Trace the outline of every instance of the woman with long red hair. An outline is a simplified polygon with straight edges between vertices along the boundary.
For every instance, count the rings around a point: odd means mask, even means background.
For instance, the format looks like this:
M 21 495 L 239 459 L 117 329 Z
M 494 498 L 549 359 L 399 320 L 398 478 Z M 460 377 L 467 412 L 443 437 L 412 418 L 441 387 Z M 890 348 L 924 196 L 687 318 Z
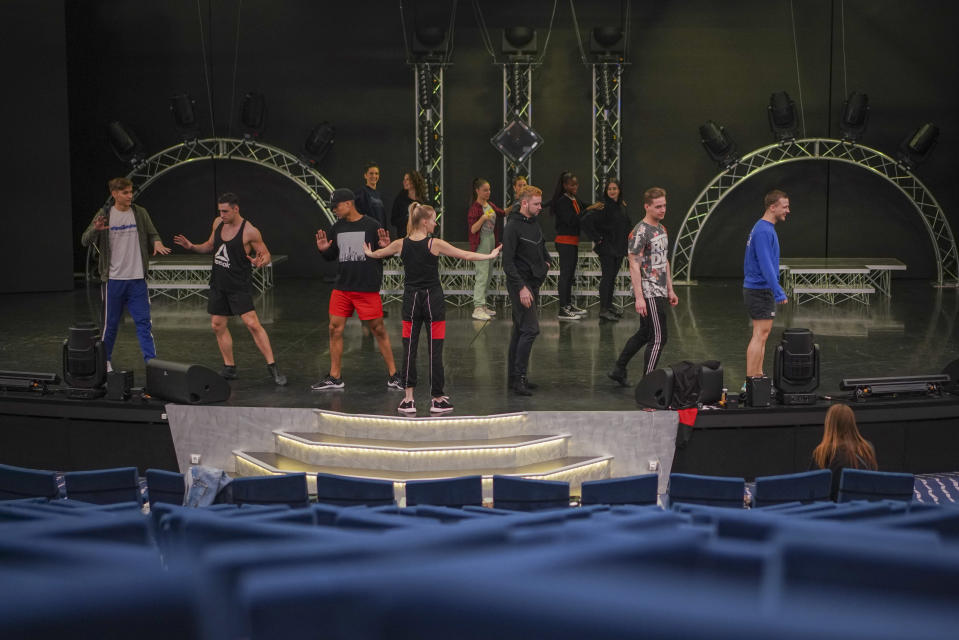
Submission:
M 873 445 L 862 436 L 858 429 L 854 413 L 847 404 L 833 404 L 825 415 L 823 439 L 813 452 L 810 469 L 830 469 L 833 475 L 831 496 L 834 501 L 837 499 L 842 469 L 847 468 L 877 470 L 877 462 Z

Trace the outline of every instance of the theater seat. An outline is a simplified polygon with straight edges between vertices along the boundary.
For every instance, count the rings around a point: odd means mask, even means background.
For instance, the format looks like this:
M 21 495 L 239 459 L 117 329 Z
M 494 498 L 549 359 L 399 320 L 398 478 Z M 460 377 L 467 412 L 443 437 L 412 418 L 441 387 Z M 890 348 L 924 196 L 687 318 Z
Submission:
M 582 505 L 602 504 L 615 505 L 655 505 L 657 501 L 658 485 L 659 481 L 657 473 L 648 474 L 626 477 L 584 482 L 582 484 Z
M 793 502 L 805 504 L 813 502 L 830 500 L 832 473 L 828 468 L 814 471 L 792 474 L 772 476 L 758 477 L 753 492 L 753 507 L 763 507 Z
M 493 476 L 493 495 L 495 508 L 519 511 L 533 511 L 546 509 L 569 508 L 569 484 L 565 482 L 551 481 L 505 476 Z
M 349 477 L 329 474 L 318 473 L 316 480 L 317 502 L 343 506 L 363 505 L 372 506 L 389 505 L 394 503 L 394 489 L 392 481 L 385 480 Z
M 842 472 L 838 497 L 838 502 L 848 502 L 856 500 L 896 500 L 908 502 L 912 502 L 914 487 L 914 478 L 913 474 L 875 471 L 845 468 Z
M 745 486 L 744 478 L 720 477 L 675 473 L 670 475 L 669 496 L 670 504 L 680 504 L 684 503 L 743 509 Z
M 436 480 L 411 481 L 406 483 L 406 506 L 428 505 L 460 508 L 467 505 L 482 506 L 482 477 L 478 475 Z
M 37 470 L 8 465 L 0 464 L 0 500 L 15 500 L 36 497 L 50 499 L 56 499 L 59 494 L 55 473 L 50 471 Z
M 295 507 L 305 507 L 309 505 L 309 497 L 305 473 L 294 473 L 276 476 L 260 476 L 242 477 L 234 479 L 225 491 L 229 497 L 228 502 L 238 505 L 275 505 L 280 504 Z
M 179 473 L 156 469 L 147 469 L 145 473 L 147 485 L 149 501 L 151 508 L 157 503 L 161 503 L 182 505 L 184 501 L 185 487 L 184 475 Z
M 67 498 L 95 504 L 110 504 L 135 501 L 142 504 L 142 500 L 136 467 L 119 468 L 65 473 L 64 476 Z

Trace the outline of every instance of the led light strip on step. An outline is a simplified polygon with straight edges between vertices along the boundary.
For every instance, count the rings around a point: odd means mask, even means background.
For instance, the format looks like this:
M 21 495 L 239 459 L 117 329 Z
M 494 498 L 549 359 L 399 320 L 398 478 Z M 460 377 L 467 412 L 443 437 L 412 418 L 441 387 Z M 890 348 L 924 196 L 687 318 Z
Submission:
M 400 426 L 418 423 L 428 423 L 432 426 L 476 424 L 488 424 L 495 423 L 499 424 L 513 422 L 519 423 L 525 421 L 528 413 L 522 412 L 484 416 L 470 416 L 453 418 L 443 417 L 390 417 L 361 414 L 352 414 L 315 409 L 320 418 L 329 420 L 359 423 L 371 423 Z

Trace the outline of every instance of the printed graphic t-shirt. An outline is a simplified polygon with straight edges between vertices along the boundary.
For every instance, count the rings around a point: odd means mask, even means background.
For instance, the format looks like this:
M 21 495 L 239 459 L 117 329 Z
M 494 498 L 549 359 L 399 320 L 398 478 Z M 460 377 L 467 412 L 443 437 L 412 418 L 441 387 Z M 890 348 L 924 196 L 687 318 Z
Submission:
M 120 211 L 115 207 L 111 207 L 109 217 L 110 264 L 109 275 L 110 280 L 131 280 L 144 278 L 141 250 L 135 217 L 132 208 L 125 211 Z
M 642 283 L 643 297 L 668 297 L 667 265 L 668 261 L 668 236 L 664 226 L 652 226 L 641 220 L 630 233 L 628 250 L 630 254 L 641 255 L 640 268 L 642 276 Z
M 367 258 L 364 251 L 364 243 L 368 243 L 374 251 L 378 248 L 378 229 L 381 228 L 378 222 L 369 216 L 363 216 L 358 220 L 351 222 L 341 219 L 334 224 L 328 236 L 333 244 L 324 255 L 331 260 L 335 256 L 338 261 L 338 267 L 334 288 L 342 291 L 365 292 L 379 292 L 382 281 L 382 260 Z

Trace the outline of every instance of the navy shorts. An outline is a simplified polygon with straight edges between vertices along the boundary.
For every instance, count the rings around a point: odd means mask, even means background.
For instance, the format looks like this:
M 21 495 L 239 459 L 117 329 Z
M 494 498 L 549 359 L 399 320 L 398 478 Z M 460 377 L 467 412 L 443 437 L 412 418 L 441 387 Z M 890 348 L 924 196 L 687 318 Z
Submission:
M 252 295 L 248 292 L 224 292 L 212 287 L 209 290 L 207 310 L 210 315 L 225 316 L 241 315 L 255 310 Z
M 754 320 L 771 319 L 775 318 L 775 297 L 772 289 L 755 289 L 743 288 L 743 296 L 745 305 L 750 318 Z

